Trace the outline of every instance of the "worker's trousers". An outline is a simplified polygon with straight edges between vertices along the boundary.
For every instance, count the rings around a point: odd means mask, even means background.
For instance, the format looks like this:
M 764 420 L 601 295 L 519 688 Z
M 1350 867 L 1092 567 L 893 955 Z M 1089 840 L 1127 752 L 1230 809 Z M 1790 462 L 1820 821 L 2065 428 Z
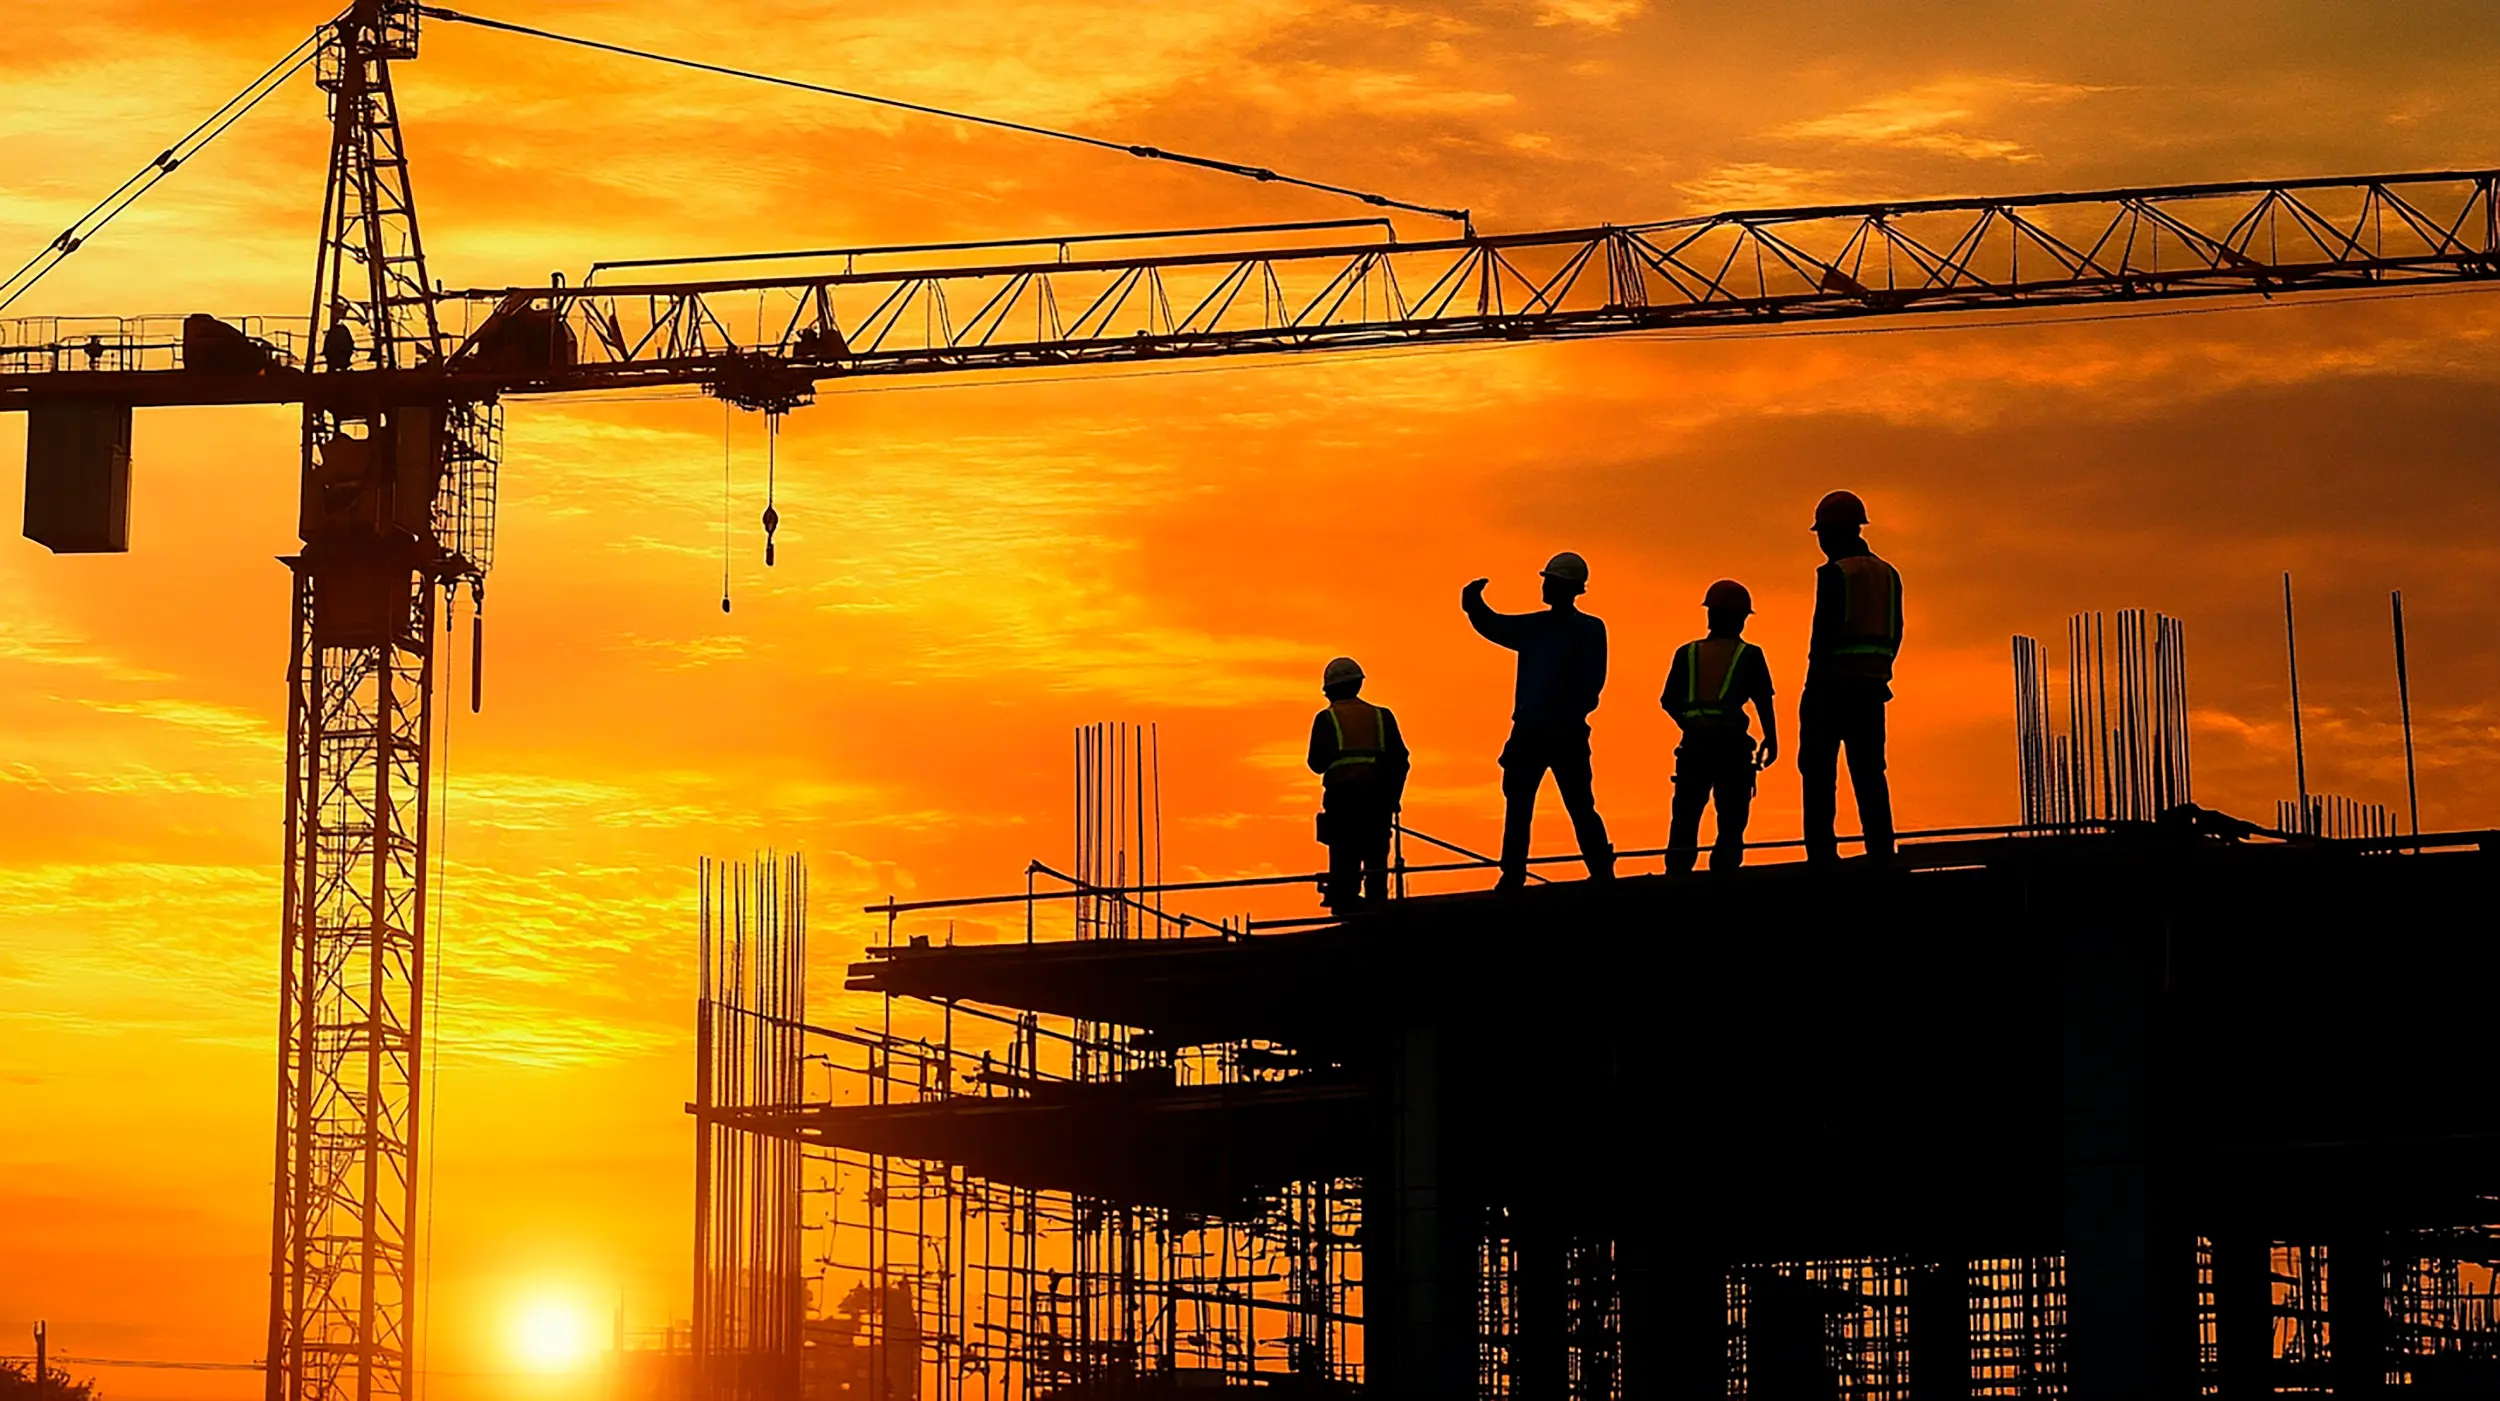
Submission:
M 1753 739 L 1743 732 L 1696 730 L 1687 734 L 1677 749 L 1666 866 L 1672 872 L 1690 872 L 1696 861 L 1699 829 L 1704 810 L 1716 802 L 1717 830 L 1709 865 L 1713 871 L 1735 869 L 1743 864 L 1745 832 L 1756 787 Z
M 1859 678 L 1836 678 L 1810 681 L 1800 701 L 1798 763 L 1803 784 L 1803 836 L 1809 860 L 1826 861 L 1836 858 L 1837 762 L 1844 747 L 1868 856 L 1890 856 L 1895 848 L 1885 757 L 1885 708 L 1891 693 L 1885 682 Z
M 1575 831 L 1580 851 L 1592 879 L 1607 879 L 1613 875 L 1613 850 L 1594 801 L 1588 726 L 1581 723 L 1550 729 L 1515 725 L 1501 756 L 1505 817 L 1501 864 L 1503 883 L 1515 886 L 1525 879 L 1535 804 L 1544 776 L 1549 769 Z
M 1324 903 L 1337 915 L 1350 914 L 1364 904 L 1384 902 L 1388 893 L 1388 865 L 1395 814 L 1394 800 L 1380 793 L 1371 783 L 1356 781 L 1331 786 L 1324 791 L 1320 830 L 1330 856 Z

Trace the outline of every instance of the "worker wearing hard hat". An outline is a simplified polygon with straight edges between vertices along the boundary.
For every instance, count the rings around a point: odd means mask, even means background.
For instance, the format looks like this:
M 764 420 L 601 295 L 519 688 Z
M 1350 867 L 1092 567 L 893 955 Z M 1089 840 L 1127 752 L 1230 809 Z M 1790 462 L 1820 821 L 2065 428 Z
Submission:
M 1576 606 L 1590 575 L 1583 557 L 1566 551 L 1552 557 L 1542 572 L 1545 611 L 1511 616 L 1494 611 L 1482 599 L 1488 580 L 1476 578 L 1462 590 L 1462 604 L 1475 629 L 1489 640 L 1519 653 L 1512 732 L 1500 758 L 1506 807 L 1499 890 L 1515 890 L 1524 883 L 1535 801 L 1545 773 L 1550 769 L 1572 823 L 1591 879 L 1604 880 L 1613 876 L 1614 853 L 1593 799 L 1588 716 L 1598 705 L 1607 669 L 1607 639 L 1603 623 Z
M 1330 852 L 1324 903 L 1339 916 L 1386 899 L 1391 835 L 1410 765 L 1409 753 L 1392 711 L 1358 698 L 1365 678 L 1361 668 L 1352 658 L 1336 657 L 1325 665 L 1322 688 L 1329 703 L 1314 719 L 1306 762 L 1323 780 L 1323 801 L 1318 834 Z
M 1903 634 L 1902 584 L 1897 570 L 1874 555 L 1860 535 L 1869 518 L 1862 500 L 1844 489 L 1827 494 L 1817 506 L 1813 528 L 1828 562 L 1818 568 L 1807 676 L 1800 701 L 1798 762 L 1804 789 L 1804 838 L 1809 862 L 1836 860 L 1837 763 L 1844 746 L 1868 856 L 1884 857 L 1894 852 L 1893 825 L 1885 766 L 1885 706 L 1892 697 L 1890 681 Z
M 1716 803 L 1717 832 L 1710 861 L 1712 871 L 1735 869 L 1743 863 L 1744 837 L 1759 770 L 1774 763 L 1779 749 L 1772 680 L 1763 651 L 1743 639 L 1744 624 L 1753 611 L 1748 590 L 1738 581 L 1723 579 L 1710 585 L 1703 600 L 1709 623 L 1708 635 L 1677 650 L 1667 676 L 1660 703 L 1683 731 L 1677 750 L 1666 865 L 1669 872 L 1689 872 L 1695 863 L 1700 822 L 1705 809 Z M 1758 749 L 1750 732 L 1744 707 L 1750 702 L 1762 723 L 1763 737 Z

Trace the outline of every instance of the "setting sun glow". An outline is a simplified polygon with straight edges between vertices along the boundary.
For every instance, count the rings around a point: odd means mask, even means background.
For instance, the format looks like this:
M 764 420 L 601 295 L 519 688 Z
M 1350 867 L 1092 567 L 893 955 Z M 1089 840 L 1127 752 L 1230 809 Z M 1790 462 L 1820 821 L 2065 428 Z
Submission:
M 595 1321 L 589 1309 L 576 1299 L 544 1294 L 525 1300 L 512 1316 L 511 1341 L 519 1362 L 532 1372 L 562 1373 L 580 1370 L 592 1359 L 597 1339 Z

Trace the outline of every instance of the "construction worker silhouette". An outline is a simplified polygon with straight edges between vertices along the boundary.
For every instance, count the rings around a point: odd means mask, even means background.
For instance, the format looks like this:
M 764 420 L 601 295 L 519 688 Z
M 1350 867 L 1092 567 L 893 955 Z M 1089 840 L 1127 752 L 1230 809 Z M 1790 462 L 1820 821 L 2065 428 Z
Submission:
M 1859 534 L 1869 518 L 1862 500 L 1844 489 L 1827 494 L 1816 507 L 1814 529 L 1827 562 L 1818 568 L 1807 677 L 1800 702 L 1798 763 L 1803 784 L 1804 837 L 1809 862 L 1836 860 L 1837 763 L 1844 746 L 1868 856 L 1889 857 L 1894 851 L 1893 824 L 1885 766 L 1885 706 L 1892 697 L 1890 681 L 1903 634 L 1902 584 L 1896 569 L 1874 555 Z
M 1323 800 L 1318 833 L 1330 853 L 1324 903 L 1339 916 L 1385 900 L 1392 829 L 1410 766 L 1409 753 L 1392 711 L 1359 699 L 1365 673 L 1353 659 L 1339 656 L 1325 665 L 1322 688 L 1330 704 L 1314 718 L 1307 756 L 1308 768 L 1322 776 Z
M 1704 811 L 1715 801 L 1718 826 L 1709 866 L 1713 871 L 1739 868 L 1757 772 L 1776 761 L 1778 742 L 1772 678 L 1763 651 L 1742 639 L 1746 618 L 1753 612 L 1748 590 L 1738 581 L 1723 579 L 1710 585 L 1703 600 L 1709 620 L 1709 635 L 1677 650 L 1659 702 L 1683 731 L 1677 750 L 1666 866 L 1670 872 L 1690 872 L 1696 860 L 1699 825 Z M 1762 721 L 1763 737 L 1758 751 L 1744 709 L 1749 701 Z
M 1519 653 L 1512 731 L 1500 758 L 1506 807 L 1499 890 L 1516 890 L 1524 883 L 1535 801 L 1545 773 L 1550 769 L 1574 828 L 1591 880 L 1612 879 L 1614 854 L 1593 799 L 1588 716 L 1597 707 L 1607 671 L 1607 639 L 1602 621 L 1577 609 L 1576 599 L 1585 591 L 1590 571 L 1580 554 L 1565 552 L 1555 555 L 1541 572 L 1546 611 L 1515 615 L 1497 613 L 1482 601 L 1488 579 L 1474 579 L 1462 590 L 1462 604 L 1474 628 L 1487 639 Z

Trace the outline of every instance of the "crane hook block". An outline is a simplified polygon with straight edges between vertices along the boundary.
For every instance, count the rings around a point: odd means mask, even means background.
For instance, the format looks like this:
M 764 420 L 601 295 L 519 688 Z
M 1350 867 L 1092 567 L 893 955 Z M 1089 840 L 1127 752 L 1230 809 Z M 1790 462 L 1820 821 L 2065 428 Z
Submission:
M 774 566 L 775 548 L 774 536 L 780 521 L 779 513 L 774 506 L 768 505 L 761 516 L 765 537 L 764 563 L 768 568 Z
M 738 407 L 752 411 L 778 414 L 814 403 L 815 376 L 770 353 L 732 353 L 724 357 L 708 390 L 712 395 Z

